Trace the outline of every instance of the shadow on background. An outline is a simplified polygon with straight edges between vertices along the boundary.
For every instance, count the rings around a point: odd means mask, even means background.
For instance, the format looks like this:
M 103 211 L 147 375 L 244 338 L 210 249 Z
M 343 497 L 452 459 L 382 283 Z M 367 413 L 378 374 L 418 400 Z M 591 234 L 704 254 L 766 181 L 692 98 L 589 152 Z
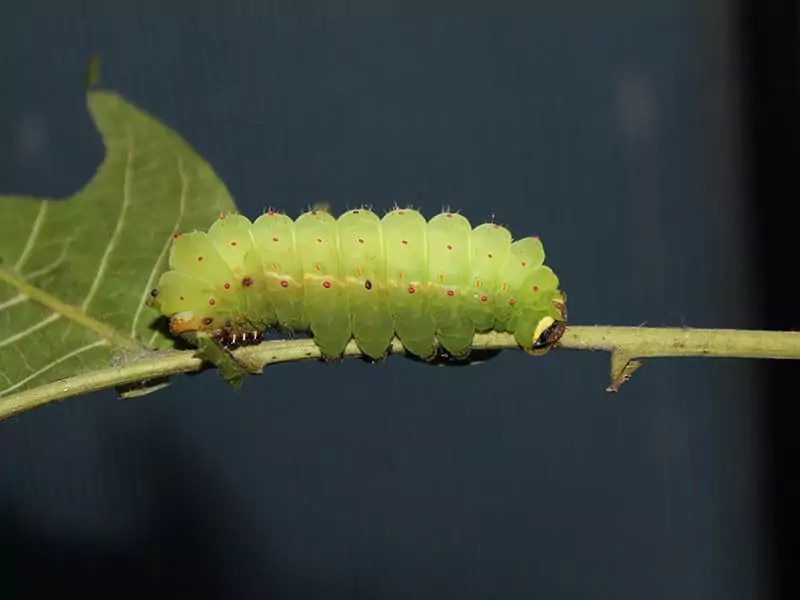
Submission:
M 227 567 L 230 557 L 228 543 L 233 532 L 241 526 L 235 509 L 219 488 L 217 480 L 186 457 L 163 452 L 145 469 L 150 477 L 138 479 L 146 489 L 141 491 L 149 506 L 135 530 L 126 535 L 81 540 L 79 536 L 59 536 L 12 508 L 0 511 L 0 553 L 3 563 L 3 598 L 65 597 L 67 593 L 86 598 L 232 598 L 236 590 L 234 575 Z M 265 564 L 262 574 L 265 589 L 280 592 Z M 123 460 L 111 466 L 124 473 L 127 466 Z
M 747 140 L 748 164 L 751 176 L 749 194 L 755 219 L 753 238 L 759 241 L 754 250 L 759 266 L 759 284 L 763 314 L 762 326 L 769 329 L 800 331 L 800 302 L 797 276 L 800 272 L 800 53 L 800 10 L 797 2 L 780 0 L 773 2 L 746 0 L 742 23 L 746 42 L 743 50 L 746 73 Z M 770 537 L 776 587 L 781 598 L 800 598 L 800 481 L 798 477 L 800 400 L 800 369 L 795 361 L 769 361 L 762 365 L 764 392 L 760 397 L 761 410 L 765 416 L 766 471 L 770 489 L 765 518 Z

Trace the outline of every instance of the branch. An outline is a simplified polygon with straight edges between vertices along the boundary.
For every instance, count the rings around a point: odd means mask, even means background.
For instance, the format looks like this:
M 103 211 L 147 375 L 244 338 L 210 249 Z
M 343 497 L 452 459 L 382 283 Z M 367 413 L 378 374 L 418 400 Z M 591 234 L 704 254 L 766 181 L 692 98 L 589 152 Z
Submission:
M 574 326 L 567 329 L 556 349 L 605 351 L 611 353 L 611 383 L 606 389 L 611 392 L 618 390 L 643 363 L 639 359 L 655 357 L 721 357 L 787 359 L 800 359 L 800 332 L 784 332 L 744 330 L 590 326 Z M 165 386 L 164 378 L 173 375 L 200 371 L 212 367 L 189 351 L 159 351 L 144 359 L 80 375 L 34 388 L 0 399 L 0 420 L 52 402 L 109 388 L 132 386 L 121 394 L 125 397 L 143 395 Z M 311 339 L 289 341 L 271 341 L 234 350 L 234 355 L 251 373 L 260 374 L 267 365 L 321 358 L 319 350 Z M 512 335 L 493 332 L 474 336 L 473 350 L 498 350 L 519 348 Z M 362 356 L 355 343 L 351 342 L 345 350 L 345 357 Z M 394 339 L 389 354 L 405 354 L 403 346 Z

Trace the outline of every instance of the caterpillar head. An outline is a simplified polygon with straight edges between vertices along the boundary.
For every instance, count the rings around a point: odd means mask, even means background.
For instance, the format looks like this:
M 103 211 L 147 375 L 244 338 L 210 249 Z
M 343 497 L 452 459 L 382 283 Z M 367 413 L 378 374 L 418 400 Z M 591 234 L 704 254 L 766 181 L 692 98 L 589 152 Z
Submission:
M 548 314 L 542 317 L 538 322 L 534 330 L 531 350 L 531 354 L 538 355 L 546 354 L 562 337 L 566 329 L 567 312 L 566 307 L 566 293 L 560 292 L 556 297 L 551 300 L 551 308 Z

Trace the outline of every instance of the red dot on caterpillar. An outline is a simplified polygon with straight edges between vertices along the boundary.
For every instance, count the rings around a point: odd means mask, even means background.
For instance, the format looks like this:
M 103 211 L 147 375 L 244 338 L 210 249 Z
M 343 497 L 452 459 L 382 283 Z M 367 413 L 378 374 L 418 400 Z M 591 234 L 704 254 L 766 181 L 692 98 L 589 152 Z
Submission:
M 537 285 L 532 286 L 532 292 L 538 292 L 539 290 L 539 286 Z
M 204 259 L 203 256 L 198 256 L 197 260 L 199 261 L 197 262 L 203 262 Z
M 514 306 L 515 302 L 514 298 L 510 298 L 508 302 L 508 303 L 510 306 Z
M 173 236 L 174 239 L 180 238 L 182 234 L 180 233 L 175 233 Z
M 329 281 L 324 281 L 322 284 L 322 285 L 325 289 L 329 289 L 331 286 L 331 282 Z
M 285 288 L 289 287 L 287 286 L 289 285 L 287 280 L 282 280 L 280 283 L 281 287 Z
M 521 264 L 522 267 L 526 267 L 527 265 L 528 264 L 524 261 L 522 261 Z
M 273 236 L 272 241 L 276 243 L 279 241 L 279 238 L 275 237 L 274 238 Z
M 402 210 L 398 211 L 399 212 L 397 213 L 401 216 L 405 215 L 407 211 Z
M 408 245 L 408 241 L 406 240 L 402 240 L 402 244 L 404 245 Z
M 448 249 L 446 250 L 452 250 L 453 248 L 453 247 L 451 244 L 447 244 L 446 248 Z
M 226 282 L 223 287 L 225 288 L 223 289 L 229 289 L 231 288 L 231 284 L 228 282 Z
M 451 213 L 447 213 L 446 216 L 446 218 L 453 218 L 454 215 Z
M 269 210 L 266 214 L 269 216 L 274 216 L 275 214 L 276 213 L 272 210 Z
M 414 286 L 408 286 L 408 293 L 410 294 L 414 294 L 416 290 L 415 290 Z
M 321 238 L 316 238 L 316 242 L 321 244 L 322 242 L 323 244 L 323 239 Z
M 482 295 L 480 299 L 482 303 L 483 302 L 487 302 L 488 301 L 488 297 L 486 295 Z
M 540 241 L 540 236 L 536 235 L 532 236 L 531 235 L 531 239 L 538 241 Z
M 215 305 L 215 300 L 214 298 L 210 298 L 208 303 L 212 306 Z
M 446 295 L 450 297 L 454 296 L 454 291 L 452 290 L 447 290 Z
M 231 240 L 230 245 L 233 247 L 237 246 L 237 242 L 236 241 L 232 241 Z
M 223 213 L 224 214 L 220 214 L 219 219 L 220 220 L 226 220 L 227 217 L 228 216 Z

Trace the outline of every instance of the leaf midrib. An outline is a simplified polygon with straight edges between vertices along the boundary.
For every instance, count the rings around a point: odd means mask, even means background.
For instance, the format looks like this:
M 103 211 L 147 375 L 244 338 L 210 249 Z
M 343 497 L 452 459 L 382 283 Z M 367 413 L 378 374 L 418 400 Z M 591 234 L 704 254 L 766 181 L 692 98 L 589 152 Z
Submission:
M 135 341 L 122 335 L 111 327 L 89 316 L 79 309 L 62 301 L 38 287 L 30 284 L 5 267 L 0 267 L 0 281 L 4 281 L 15 288 L 23 295 L 84 328 L 93 332 L 117 346 L 137 350 L 143 347 Z

